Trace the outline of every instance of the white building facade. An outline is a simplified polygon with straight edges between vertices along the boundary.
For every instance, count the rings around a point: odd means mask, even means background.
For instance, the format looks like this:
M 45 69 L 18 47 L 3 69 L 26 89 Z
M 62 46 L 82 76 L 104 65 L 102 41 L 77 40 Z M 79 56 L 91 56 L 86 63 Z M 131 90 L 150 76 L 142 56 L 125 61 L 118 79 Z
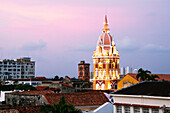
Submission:
M 34 78 L 35 76 L 35 61 L 31 61 L 31 58 L 29 57 L 22 57 L 22 58 L 15 60 L 3 59 L 5 60 L 0 61 L 0 78 L 3 79 L 13 79 Z
M 170 108 L 170 97 L 151 96 L 137 95 L 125 95 L 115 94 L 111 94 L 114 98 L 114 113 L 163 113 L 164 111 L 164 106 L 167 106 L 165 107 Z

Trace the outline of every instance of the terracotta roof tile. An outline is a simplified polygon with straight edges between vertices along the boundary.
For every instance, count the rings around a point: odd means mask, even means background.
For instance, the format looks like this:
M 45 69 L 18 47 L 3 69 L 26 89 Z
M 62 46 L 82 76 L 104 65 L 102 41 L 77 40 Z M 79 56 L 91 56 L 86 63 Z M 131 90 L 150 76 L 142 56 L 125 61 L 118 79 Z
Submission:
M 44 95 L 48 103 L 52 105 L 52 104 L 57 103 L 59 102 L 61 97 L 64 96 L 65 96 L 66 101 L 70 104 L 73 104 L 75 106 L 86 106 L 101 105 L 105 103 L 105 102 L 109 102 L 109 101 L 105 95 L 103 94 L 105 93 L 99 92 L 94 92 L 92 93 L 86 92 L 84 93 L 68 93 L 52 94 L 46 94 Z
M 4 110 L 8 111 L 11 110 L 9 111 L 13 110 L 16 110 L 20 113 L 39 113 L 39 107 L 41 106 L 19 106 L 17 107 L 0 107 L 0 110 Z M 2 112 L 4 113 L 8 113 L 8 112 Z M 9 113 L 12 113 L 10 111 Z M 15 113 L 16 113 L 16 112 L 15 111 Z
M 37 90 L 46 90 L 50 87 L 46 86 L 39 86 L 35 87 Z
M 170 74 L 152 74 L 154 75 L 158 75 L 160 78 L 156 80 L 161 80 L 170 81 Z M 130 73 L 126 74 L 129 75 L 136 79 L 138 79 L 136 77 L 137 73 Z M 151 74 L 150 73 L 150 75 L 151 75 Z
M 68 87 L 75 88 L 65 83 L 50 83 L 53 84 L 59 84 L 64 85 Z
M 59 88 L 50 88 L 50 90 L 55 91 L 61 91 L 61 89 Z
M 45 77 L 34 77 L 37 79 L 48 79 Z
M 66 76 L 64 77 L 68 78 L 71 82 L 72 81 L 70 77 Z

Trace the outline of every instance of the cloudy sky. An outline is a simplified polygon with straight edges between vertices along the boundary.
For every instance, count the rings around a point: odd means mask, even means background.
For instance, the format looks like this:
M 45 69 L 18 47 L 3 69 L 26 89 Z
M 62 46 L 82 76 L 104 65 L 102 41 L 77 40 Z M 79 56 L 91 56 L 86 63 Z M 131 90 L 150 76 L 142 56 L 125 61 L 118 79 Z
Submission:
M 92 56 L 95 49 L 98 38 L 101 35 L 103 26 L 104 16 L 107 13 L 111 35 L 113 36 L 120 54 L 120 67 L 129 65 L 130 66 L 137 69 L 142 68 L 150 70 L 153 73 L 170 73 L 170 43 L 170 0 L 0 0 L 0 58 L 1 60 L 5 58 L 14 59 L 29 55 L 36 63 L 36 75 L 45 75 L 48 77 L 52 77 L 55 75 L 77 77 L 78 74 L 77 65 L 81 60 L 91 63 L 91 70 L 92 68 Z

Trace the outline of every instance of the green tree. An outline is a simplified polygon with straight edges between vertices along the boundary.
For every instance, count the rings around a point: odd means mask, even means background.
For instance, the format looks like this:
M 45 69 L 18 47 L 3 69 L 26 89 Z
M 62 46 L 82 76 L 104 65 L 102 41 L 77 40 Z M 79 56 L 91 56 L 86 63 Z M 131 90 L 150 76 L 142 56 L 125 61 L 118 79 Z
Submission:
M 138 71 L 137 77 L 136 75 L 137 81 L 140 77 L 140 80 L 145 81 L 143 80 L 148 80 L 149 76 L 149 75 L 151 72 L 147 70 L 143 70 L 141 67 Z
M 76 109 L 73 105 L 67 104 L 66 100 L 65 102 L 65 97 L 64 96 L 59 100 L 61 101 L 57 104 L 51 105 L 44 105 L 40 107 L 39 111 L 42 113 L 82 113 L 82 111 L 78 109 Z
M 148 80 L 152 80 L 155 81 L 157 80 L 155 79 L 160 77 L 157 75 L 153 75 L 153 74 L 149 76 Z
M 63 80 L 65 78 L 61 77 L 60 76 L 60 80 Z
M 53 78 L 58 80 L 59 78 L 59 76 L 57 75 Z

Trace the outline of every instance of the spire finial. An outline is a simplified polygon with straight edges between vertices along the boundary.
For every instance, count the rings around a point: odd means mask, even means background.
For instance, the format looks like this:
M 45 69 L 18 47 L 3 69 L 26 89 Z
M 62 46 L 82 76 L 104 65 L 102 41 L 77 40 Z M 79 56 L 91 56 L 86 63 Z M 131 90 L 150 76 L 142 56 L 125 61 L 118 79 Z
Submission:
M 104 33 L 108 33 L 109 31 L 107 18 L 107 15 L 105 15 L 105 19 L 103 31 Z
M 105 24 L 107 24 L 107 15 L 105 15 Z

